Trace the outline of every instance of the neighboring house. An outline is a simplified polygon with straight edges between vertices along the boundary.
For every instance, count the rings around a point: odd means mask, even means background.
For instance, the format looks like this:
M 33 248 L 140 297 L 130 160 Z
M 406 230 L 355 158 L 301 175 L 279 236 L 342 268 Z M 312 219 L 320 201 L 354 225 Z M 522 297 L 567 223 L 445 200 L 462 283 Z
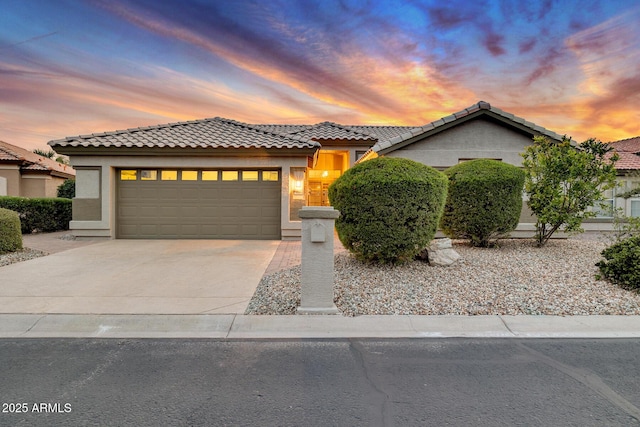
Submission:
M 0 196 L 43 197 L 57 197 L 57 189 L 64 181 L 75 177 L 75 171 L 68 165 L 59 163 L 54 160 L 41 156 L 17 146 L 0 141 Z
M 640 195 L 634 196 L 626 199 L 619 196 L 626 192 L 640 187 L 640 136 L 608 143 L 613 147 L 613 152 L 618 153 L 619 159 L 616 163 L 616 168 L 618 172 L 618 178 L 619 186 L 615 189 L 607 192 L 607 199 L 605 203 L 612 207 L 621 209 L 624 215 L 630 217 L 640 217 Z M 604 210 L 599 211 L 599 217 L 605 219 L 611 219 L 611 214 Z
M 57 152 L 68 155 L 77 172 L 76 197 L 73 202 L 73 219 L 69 228 L 78 236 L 117 238 L 208 238 L 285 239 L 300 237 L 301 224 L 296 212 L 304 205 L 328 205 L 327 187 L 356 162 L 379 156 L 405 157 L 442 169 L 473 158 L 490 158 L 521 166 L 521 154 L 534 136 L 541 135 L 560 141 L 562 136 L 481 101 L 463 110 L 421 127 L 383 126 L 352 126 L 326 122 L 313 125 L 256 125 L 220 118 L 198 120 L 66 138 L 48 142 Z M 534 220 L 524 208 L 519 230 L 532 235 Z

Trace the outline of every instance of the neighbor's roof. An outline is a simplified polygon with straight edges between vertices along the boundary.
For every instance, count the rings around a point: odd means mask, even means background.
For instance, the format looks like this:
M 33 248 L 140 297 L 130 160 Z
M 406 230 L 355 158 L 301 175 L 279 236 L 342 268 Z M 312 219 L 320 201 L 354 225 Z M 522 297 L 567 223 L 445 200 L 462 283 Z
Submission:
M 616 169 L 625 170 L 640 170 L 640 136 L 635 137 L 609 143 L 613 148 L 614 151 L 619 155 L 619 159 L 615 165 Z
M 70 166 L 42 156 L 17 146 L 1 141 L 0 142 L 0 162 L 3 161 L 19 164 L 21 170 L 34 171 L 47 171 L 55 175 L 60 175 L 64 177 L 71 177 L 75 176 L 75 170 Z
M 55 140 L 48 142 L 53 147 L 105 147 L 130 148 L 134 147 L 145 148 L 273 148 L 277 149 L 298 148 L 306 148 L 310 149 L 319 148 L 320 144 L 307 138 L 275 132 L 237 121 L 217 117 L 198 120 L 166 124 L 78 136 Z
M 406 145 L 415 139 L 419 139 L 439 132 L 453 126 L 458 122 L 465 121 L 483 115 L 489 115 L 507 123 L 511 122 L 515 126 L 526 130 L 534 134 L 539 134 L 544 135 L 556 140 L 562 140 L 562 136 L 517 116 L 492 106 L 488 103 L 480 100 L 479 102 L 467 108 L 420 127 L 412 128 L 408 131 L 389 139 L 381 140 L 372 147 L 372 151 L 383 154 Z

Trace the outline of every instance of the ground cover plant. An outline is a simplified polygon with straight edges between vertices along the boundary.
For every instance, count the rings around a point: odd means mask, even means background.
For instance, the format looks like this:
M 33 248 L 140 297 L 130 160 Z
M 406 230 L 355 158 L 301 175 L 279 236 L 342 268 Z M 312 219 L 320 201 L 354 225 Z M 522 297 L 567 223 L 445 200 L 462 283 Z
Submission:
M 413 259 L 418 252 L 428 245 L 435 235 L 444 206 L 447 192 L 447 179 L 444 174 L 428 166 L 411 160 L 385 157 L 371 160 L 359 164 L 348 170 L 329 187 L 329 198 L 332 206 L 340 212 L 340 216 L 336 221 L 336 228 L 339 238 L 343 245 L 359 259 L 363 261 L 386 264 L 400 264 Z
M 628 289 L 640 290 L 640 236 L 634 236 L 618 242 L 602 251 L 602 256 L 606 259 L 600 261 L 596 264 L 599 268 L 602 277 L 606 278 L 612 282 Z
M 461 163 L 445 170 L 449 183 L 447 199 L 440 225 L 444 233 L 449 237 L 457 239 L 469 239 L 474 246 L 487 247 L 494 243 L 496 239 L 504 237 L 517 227 L 522 207 L 522 193 L 524 182 L 524 172 L 515 166 L 499 161 L 488 159 L 478 159 Z

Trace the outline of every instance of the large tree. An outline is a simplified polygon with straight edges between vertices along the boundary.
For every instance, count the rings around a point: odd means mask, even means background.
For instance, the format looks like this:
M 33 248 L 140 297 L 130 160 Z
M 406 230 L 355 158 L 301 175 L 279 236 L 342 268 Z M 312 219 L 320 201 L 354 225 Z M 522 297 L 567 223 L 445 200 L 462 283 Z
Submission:
M 618 159 L 617 155 L 607 156 L 611 148 L 596 139 L 590 139 L 581 144 L 575 145 L 565 136 L 561 142 L 551 141 L 545 137 L 534 137 L 534 144 L 528 147 L 522 155 L 525 174 L 525 191 L 530 199 L 526 202 L 537 218 L 535 236 L 538 246 L 543 246 L 558 229 L 562 228 L 566 232 L 582 232 L 581 225 L 583 221 L 596 215 L 590 208 L 603 199 L 604 191 L 614 188 L 616 183 L 615 163 Z

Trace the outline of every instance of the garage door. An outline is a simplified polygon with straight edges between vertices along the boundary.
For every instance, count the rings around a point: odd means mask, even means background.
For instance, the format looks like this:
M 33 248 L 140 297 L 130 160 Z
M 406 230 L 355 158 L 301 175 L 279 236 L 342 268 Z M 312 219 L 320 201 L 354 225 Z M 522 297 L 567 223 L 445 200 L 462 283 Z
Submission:
M 222 170 L 124 169 L 118 171 L 117 208 L 117 238 L 166 239 L 281 239 L 280 216 L 281 175 L 279 170 Z

